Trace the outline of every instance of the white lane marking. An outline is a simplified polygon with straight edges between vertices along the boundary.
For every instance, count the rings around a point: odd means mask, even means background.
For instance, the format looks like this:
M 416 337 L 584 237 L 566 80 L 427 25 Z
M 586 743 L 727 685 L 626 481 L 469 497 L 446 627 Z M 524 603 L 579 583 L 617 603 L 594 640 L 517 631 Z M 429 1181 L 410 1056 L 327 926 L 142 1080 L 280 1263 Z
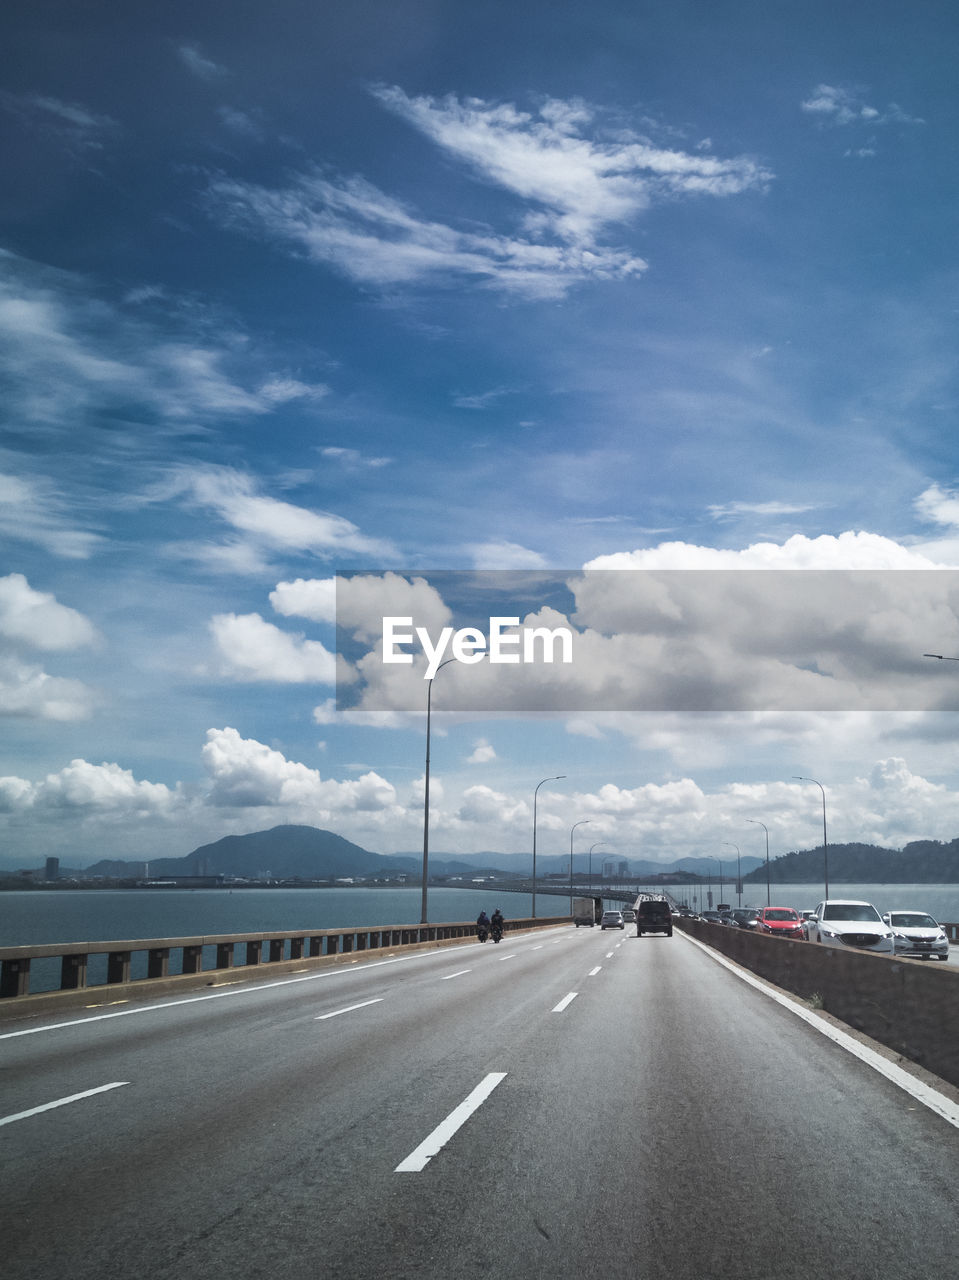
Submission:
M 324 1020 L 338 1016 L 382 1001 L 382 997 L 372 999 L 330 1012 L 326 1014 L 317 1016 L 315 1020 Z
M 0 1119 L 0 1126 L 15 1122 L 86 1098 L 128 1085 L 131 1082 L 115 1082 L 79 1093 L 14 1114 Z
M 501 961 L 510 959 L 512 958 L 516 958 L 517 953 L 507 953 L 509 954 L 501 955 L 497 956 L 497 959 Z
M 112 1012 L 45 1026 L 34 1027 L 0 1034 L 0 1040 L 69 1028 L 99 1021 L 179 1007 L 184 1005 L 235 996 L 253 994 L 262 991 L 330 977 L 363 972 L 373 968 L 436 956 L 436 952 L 431 951 L 363 964 L 357 967 L 322 969 L 305 976 L 246 986 L 239 986 L 226 990 L 154 1004 L 130 1007 Z M 209 970 L 210 975 L 227 974 L 230 970 Z M 93 987 L 91 994 L 95 993 L 97 989 Z
M 530 949 L 535 950 L 543 949 L 542 948 L 544 944 L 539 944 Z
M 824 1021 L 798 1003 L 799 997 L 789 998 L 765 985 L 748 972 L 740 969 L 697 939 L 681 932 L 682 937 L 700 948 L 720 964 L 748 984 L 765 994 L 892 1082 L 955 1127 L 959 1129 L 959 1105 L 841 1030 Z
M 556 1006 L 551 1011 L 555 1013 L 563 1012 L 576 997 L 579 993 L 575 992 L 571 992 Z
M 588 976 L 594 976 L 598 974 L 602 970 L 602 966 L 596 966 L 589 972 Z
M 470 969 L 465 969 L 451 974 L 443 975 L 441 976 L 441 980 L 448 980 L 467 974 L 473 970 Z
M 489 1073 L 484 1079 L 454 1111 L 450 1113 L 414 1151 L 396 1167 L 395 1172 L 418 1172 L 423 1170 L 430 1159 L 438 1153 L 506 1077 L 506 1072 Z
M 614 952 L 610 951 L 612 952 L 607 953 L 606 958 L 612 958 L 614 954 Z

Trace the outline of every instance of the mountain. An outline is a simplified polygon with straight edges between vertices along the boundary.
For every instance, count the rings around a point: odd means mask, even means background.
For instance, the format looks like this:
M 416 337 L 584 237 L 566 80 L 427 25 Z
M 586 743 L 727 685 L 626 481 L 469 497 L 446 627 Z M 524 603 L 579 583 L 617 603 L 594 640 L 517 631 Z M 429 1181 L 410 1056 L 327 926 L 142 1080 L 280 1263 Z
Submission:
M 901 851 L 862 843 L 829 844 L 828 849 L 829 884 L 850 883 L 872 884 L 879 883 L 954 883 L 959 881 L 959 837 L 947 843 L 925 840 L 908 843 Z M 770 862 L 770 881 L 777 883 L 817 883 L 823 879 L 823 848 L 788 853 Z M 766 881 L 765 865 L 743 878 L 753 883 Z
M 411 858 L 389 857 L 371 852 L 332 832 L 311 827 L 287 825 L 260 832 L 236 836 L 232 835 L 198 848 L 183 857 L 149 860 L 150 877 L 174 875 L 225 875 L 256 879 L 286 879 L 296 877 L 304 879 L 326 879 L 414 872 L 423 864 Z M 143 875 L 144 862 L 104 861 L 86 869 L 86 876 L 129 877 Z

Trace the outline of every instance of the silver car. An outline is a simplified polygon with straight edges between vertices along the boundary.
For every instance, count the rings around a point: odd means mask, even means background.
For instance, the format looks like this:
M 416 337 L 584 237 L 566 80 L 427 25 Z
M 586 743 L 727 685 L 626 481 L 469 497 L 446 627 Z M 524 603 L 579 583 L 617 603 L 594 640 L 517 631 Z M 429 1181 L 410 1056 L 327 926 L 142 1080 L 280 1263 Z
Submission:
M 622 911 L 618 910 L 608 910 L 603 913 L 601 921 L 601 929 L 614 928 L 625 929 Z
M 893 930 L 896 955 L 919 957 L 923 959 L 936 958 L 948 961 L 949 941 L 942 927 L 927 913 L 911 910 L 898 910 L 883 914 L 882 919 Z

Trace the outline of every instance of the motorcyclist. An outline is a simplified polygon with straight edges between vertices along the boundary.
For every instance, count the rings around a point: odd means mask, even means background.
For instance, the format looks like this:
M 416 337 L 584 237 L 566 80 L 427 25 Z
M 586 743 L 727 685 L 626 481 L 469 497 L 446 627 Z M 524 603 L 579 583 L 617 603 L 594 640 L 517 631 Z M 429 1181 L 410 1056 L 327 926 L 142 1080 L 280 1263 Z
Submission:
M 477 935 L 482 937 L 490 931 L 490 921 L 484 909 L 480 913 L 476 921 Z
M 504 918 L 498 906 L 494 911 L 490 921 L 491 932 L 497 931 L 502 934 L 504 927 Z

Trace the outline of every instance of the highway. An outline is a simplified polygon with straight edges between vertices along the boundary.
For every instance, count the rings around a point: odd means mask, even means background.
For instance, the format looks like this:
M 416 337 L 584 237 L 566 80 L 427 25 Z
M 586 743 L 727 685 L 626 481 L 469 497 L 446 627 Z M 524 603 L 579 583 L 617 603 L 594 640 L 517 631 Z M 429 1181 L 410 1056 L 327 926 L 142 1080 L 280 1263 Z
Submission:
M 229 1280 L 292 1275 L 325 1280 L 408 1280 L 438 1277 L 641 1277 L 645 1280 L 786 1280 L 813 1275 L 862 1280 L 893 1274 L 949 1275 L 955 1268 L 959 1115 L 953 1090 L 941 1115 L 736 974 L 693 940 L 565 926 L 486 943 L 389 956 L 251 984 L 233 972 L 227 985 L 145 1003 L 0 1023 L 3 1274 L 6 1280 Z

